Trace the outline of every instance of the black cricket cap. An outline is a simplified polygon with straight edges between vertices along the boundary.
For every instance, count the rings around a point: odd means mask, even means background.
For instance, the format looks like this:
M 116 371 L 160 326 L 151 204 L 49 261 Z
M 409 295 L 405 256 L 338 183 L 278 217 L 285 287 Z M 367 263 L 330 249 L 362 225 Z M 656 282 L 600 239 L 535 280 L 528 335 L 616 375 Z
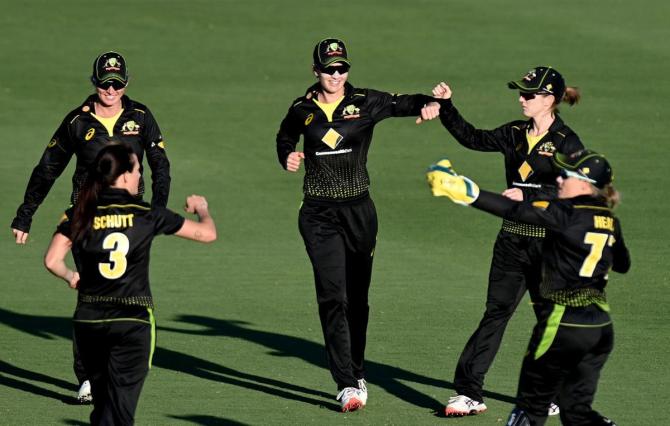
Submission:
M 565 82 L 561 74 L 553 68 L 549 66 L 539 66 L 528 71 L 520 80 L 507 82 L 510 89 L 517 89 L 522 92 L 527 93 L 537 93 L 554 95 L 557 104 L 561 101 L 565 92 Z
M 116 81 L 124 85 L 127 85 L 129 77 L 125 60 L 121 54 L 113 51 L 108 51 L 98 56 L 93 63 L 93 74 L 91 78 L 94 85 L 98 86 L 102 84 L 109 83 Z
M 314 65 L 319 69 L 323 69 L 334 63 L 339 62 L 346 63 L 347 65 L 351 65 L 349 61 L 345 44 L 342 40 L 334 38 L 327 38 L 317 43 L 314 49 L 313 56 Z
M 575 173 L 576 177 L 588 181 L 597 187 L 602 189 L 604 186 L 611 183 L 613 179 L 612 169 L 608 161 L 603 155 L 588 149 L 584 149 L 568 155 L 556 153 L 554 157 L 554 162 L 560 169 L 565 170 L 568 174 Z

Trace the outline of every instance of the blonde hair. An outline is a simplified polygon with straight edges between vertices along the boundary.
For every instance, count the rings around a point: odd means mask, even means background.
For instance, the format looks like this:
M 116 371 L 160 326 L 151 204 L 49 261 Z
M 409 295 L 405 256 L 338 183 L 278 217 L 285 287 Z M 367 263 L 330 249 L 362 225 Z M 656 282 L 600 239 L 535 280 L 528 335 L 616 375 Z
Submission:
M 614 188 L 612 184 L 608 184 L 601 188 L 594 187 L 595 191 L 595 195 L 600 196 L 598 197 L 604 198 L 609 208 L 614 208 L 620 204 L 621 198 L 620 193 Z

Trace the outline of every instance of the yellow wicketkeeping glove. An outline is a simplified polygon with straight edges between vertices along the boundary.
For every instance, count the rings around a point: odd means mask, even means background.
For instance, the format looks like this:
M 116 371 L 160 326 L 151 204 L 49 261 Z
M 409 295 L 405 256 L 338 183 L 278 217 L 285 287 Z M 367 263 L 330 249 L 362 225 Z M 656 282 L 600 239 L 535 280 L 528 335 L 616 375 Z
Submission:
M 434 196 L 448 196 L 454 203 L 465 205 L 469 205 L 475 201 L 479 195 L 479 188 L 476 183 L 464 176 L 460 176 L 452 169 L 450 161 L 444 158 L 429 167 L 427 174 L 427 180 Z

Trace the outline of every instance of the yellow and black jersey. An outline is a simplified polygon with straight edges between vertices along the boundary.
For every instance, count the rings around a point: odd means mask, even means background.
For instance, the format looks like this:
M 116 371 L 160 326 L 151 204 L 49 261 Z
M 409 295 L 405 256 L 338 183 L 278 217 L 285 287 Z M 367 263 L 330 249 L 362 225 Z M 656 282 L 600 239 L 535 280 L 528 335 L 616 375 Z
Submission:
M 319 84 L 314 85 L 308 89 L 306 95 L 295 100 L 281 124 L 276 140 L 279 163 L 286 169 L 286 159 L 291 152 L 295 151 L 301 135 L 303 135 L 305 162 L 304 194 L 306 199 L 339 202 L 366 196 L 370 184 L 368 172 L 366 167 L 368 150 L 371 142 L 374 126 L 382 120 L 391 117 L 418 116 L 422 107 L 434 99 L 424 95 L 396 95 L 369 89 L 358 89 L 346 83 L 344 97 L 335 104 L 323 104 L 318 101 Z
M 97 209 L 90 228 L 82 239 L 73 242 L 72 253 L 80 275 L 79 290 L 79 302 L 114 307 L 140 306 L 153 308 L 151 292 L 149 284 L 149 269 L 150 249 L 154 236 L 161 234 L 173 234 L 181 228 L 185 219 L 181 216 L 163 207 L 151 206 L 124 190 L 109 188 L 99 197 Z M 70 239 L 73 208 L 70 208 L 56 230 Z
M 584 148 L 577 134 L 566 125 L 558 114 L 548 130 L 542 137 L 533 138 L 528 133 L 532 127 L 532 120 L 525 121 L 519 120 L 510 122 L 492 130 L 477 129 L 463 118 L 450 100 L 441 100 L 440 117 L 442 124 L 461 145 L 469 149 L 487 152 L 501 152 L 504 158 L 507 188 L 515 187 L 522 190 L 525 200 L 551 199 L 555 197 L 557 192 L 556 185 L 557 172 L 552 161 L 554 153 L 570 154 Z M 503 221 L 503 230 L 527 236 L 543 237 L 544 229 L 507 221 Z
M 605 288 L 610 270 L 623 273 L 627 272 L 631 263 L 629 253 L 625 244 L 620 223 L 603 199 L 590 196 L 581 196 L 569 199 L 557 199 L 549 201 L 533 201 L 515 202 L 500 195 L 481 190 L 479 197 L 472 205 L 477 208 L 513 221 L 541 226 L 548 230 L 543 243 L 542 281 L 540 291 L 542 297 L 555 303 L 570 306 L 586 306 L 592 304 L 606 306 Z
M 48 144 L 38 164 L 34 169 L 28 183 L 23 202 L 17 211 L 17 215 L 12 224 L 12 228 L 29 231 L 33 215 L 48 193 L 55 181 L 67 166 L 73 154 L 76 156 L 76 167 L 72 180 L 72 188 L 71 203 L 75 202 L 89 166 L 93 161 L 101 148 L 113 141 L 121 141 L 130 145 L 141 163 L 146 153 L 148 163 L 152 171 L 152 204 L 159 206 L 167 206 L 170 184 L 170 167 L 159 126 L 147 107 L 123 95 L 122 102 L 122 111 L 117 117 L 105 118 L 96 116 L 94 105 L 98 95 L 91 95 L 81 105 L 66 116 Z M 144 193 L 144 183 L 140 180 L 140 194 Z

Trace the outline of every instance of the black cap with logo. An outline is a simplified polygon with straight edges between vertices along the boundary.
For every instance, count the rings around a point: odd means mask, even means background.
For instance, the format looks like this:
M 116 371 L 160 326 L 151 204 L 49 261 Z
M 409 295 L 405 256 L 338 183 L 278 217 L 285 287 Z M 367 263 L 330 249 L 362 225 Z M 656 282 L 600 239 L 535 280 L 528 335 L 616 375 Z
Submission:
M 591 150 L 585 149 L 568 155 L 556 153 L 554 157 L 554 162 L 561 170 L 566 172 L 568 177 L 572 176 L 589 182 L 601 189 L 606 185 L 611 183 L 613 179 L 612 169 L 608 161 L 603 155 Z
M 126 62 L 122 55 L 114 51 L 111 51 L 100 54 L 95 60 L 93 64 L 93 74 L 91 78 L 94 85 L 100 87 L 112 85 L 116 88 L 121 88 L 127 85 L 129 76 L 127 71 Z
M 342 40 L 334 38 L 327 38 L 317 43 L 314 49 L 313 56 L 314 65 L 319 69 L 324 69 L 333 63 L 340 62 L 351 65 L 348 58 L 346 46 Z
M 556 70 L 548 66 L 538 66 L 525 74 L 520 80 L 507 82 L 510 89 L 517 89 L 525 93 L 537 93 L 554 95 L 557 103 L 561 101 L 565 92 L 565 82 L 561 74 Z

